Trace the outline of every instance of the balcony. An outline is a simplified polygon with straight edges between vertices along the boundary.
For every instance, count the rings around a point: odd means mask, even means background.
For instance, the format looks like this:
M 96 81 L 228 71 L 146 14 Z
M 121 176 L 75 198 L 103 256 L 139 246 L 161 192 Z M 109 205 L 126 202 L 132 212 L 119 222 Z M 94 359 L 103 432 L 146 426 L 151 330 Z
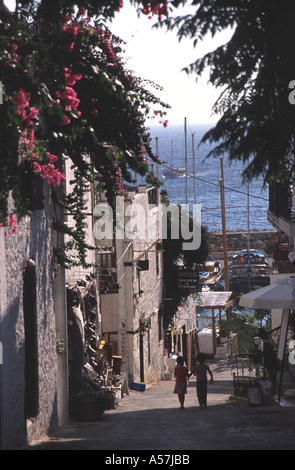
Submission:
M 97 253 L 97 263 L 99 275 L 99 285 L 101 294 L 111 294 L 119 292 L 119 286 L 117 282 L 117 274 L 116 259 L 116 255 L 114 251 L 104 251 Z
M 293 186 L 290 184 L 278 182 L 274 182 L 269 184 L 269 207 L 267 215 L 268 221 L 278 230 L 284 233 L 289 237 L 295 237 L 295 212 L 294 195 Z

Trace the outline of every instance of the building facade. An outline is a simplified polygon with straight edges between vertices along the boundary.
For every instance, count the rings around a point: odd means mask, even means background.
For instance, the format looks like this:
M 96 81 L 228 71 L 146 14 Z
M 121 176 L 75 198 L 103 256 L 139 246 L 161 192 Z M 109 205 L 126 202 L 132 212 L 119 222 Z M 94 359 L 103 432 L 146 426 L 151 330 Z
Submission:
M 99 313 L 99 299 L 94 271 L 96 255 L 95 250 L 88 250 L 87 259 L 90 269 L 82 269 L 79 265 L 67 270 L 61 267 L 56 271 L 54 261 L 54 250 L 67 241 L 67 236 L 53 229 L 52 219 L 56 219 L 71 224 L 70 218 L 52 197 L 52 188 L 37 175 L 33 174 L 33 187 L 39 189 L 31 194 L 32 214 L 17 221 L 17 230 L 14 235 L 11 228 L 0 227 L 0 343 L 1 347 L 0 368 L 0 443 L 2 449 L 14 449 L 48 434 L 60 425 L 68 424 L 69 418 L 71 373 L 79 368 L 73 358 L 73 352 L 69 330 L 69 300 L 71 292 L 75 292 L 79 300 L 80 318 L 84 338 L 85 318 L 91 316 L 98 341 L 100 332 Z M 85 203 L 89 205 L 87 243 L 93 242 L 92 227 L 92 192 L 85 195 Z M 86 341 L 82 346 L 80 361 L 80 373 L 83 374 L 84 354 L 87 346 Z M 67 181 L 73 179 L 69 160 L 66 166 Z M 57 194 L 70 191 L 69 184 L 64 188 L 57 188 Z M 13 200 L 11 199 L 10 208 L 13 214 Z
M 278 181 L 269 184 L 269 206 L 267 214 L 268 220 L 278 232 L 278 237 L 277 242 L 273 248 L 272 252 L 273 260 L 273 272 L 271 276 L 271 284 L 280 278 L 285 278 L 295 274 L 295 264 L 292 260 L 292 253 L 294 253 L 295 241 L 295 198 L 293 185 L 282 183 Z M 276 328 L 281 325 L 283 309 L 272 309 L 272 328 Z
M 108 239 L 101 240 L 101 244 L 109 248 L 98 253 L 100 268 L 101 313 L 102 323 L 102 335 L 108 337 L 112 345 L 113 354 L 122 357 L 122 370 L 127 376 L 129 382 L 142 382 L 147 383 L 161 379 L 163 374 L 163 345 L 161 325 L 161 317 L 163 297 L 163 273 L 161 245 L 158 222 L 158 190 L 144 186 L 140 186 L 136 188 L 128 188 L 128 197 L 120 201 L 124 215 L 123 228 L 123 236 L 118 237 L 116 231 L 112 240 Z M 105 276 L 109 277 L 110 282 L 105 281 L 105 291 L 103 287 Z M 120 209 L 117 205 L 117 214 Z
M 114 237 L 110 240 L 99 240 L 95 235 L 96 214 L 93 187 L 85 194 L 86 242 L 93 247 L 87 251 L 86 266 L 75 265 L 68 269 L 54 269 L 54 251 L 69 240 L 67 235 L 53 229 L 52 219 L 58 219 L 70 227 L 73 223 L 72 217 L 54 201 L 51 188 L 44 180 L 40 181 L 38 200 L 32 209 L 32 215 L 19 219 L 17 232 L 13 235 L 10 228 L 0 227 L 0 433 L 1 449 L 17 449 L 29 442 L 42 438 L 61 425 L 67 424 L 71 415 L 73 398 L 82 390 L 85 396 L 85 370 L 86 374 L 86 388 L 100 400 L 105 400 L 98 384 L 91 383 L 91 377 L 108 374 L 115 358 L 120 360 L 120 371 L 128 382 L 153 382 L 163 378 L 163 334 L 162 330 L 163 272 L 161 242 L 158 223 L 158 190 L 144 186 L 128 189 L 128 195 L 121 199 L 125 215 L 123 237 Z M 66 194 L 72 190 L 68 181 L 73 181 L 70 159 L 66 165 Z M 100 361 L 108 353 L 109 364 L 101 366 Z M 13 214 L 13 203 L 11 199 L 11 211 Z

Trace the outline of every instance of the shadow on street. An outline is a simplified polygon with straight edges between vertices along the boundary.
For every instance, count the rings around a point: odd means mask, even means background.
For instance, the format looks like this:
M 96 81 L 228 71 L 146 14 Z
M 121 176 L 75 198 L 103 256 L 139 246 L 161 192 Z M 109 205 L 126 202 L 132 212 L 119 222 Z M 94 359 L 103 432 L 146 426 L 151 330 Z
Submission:
M 36 443 L 27 448 L 38 450 L 103 450 L 108 451 L 119 450 L 126 451 L 131 450 L 130 455 L 136 454 L 136 450 L 169 450 L 173 451 L 216 450 L 274 450 L 295 449 L 294 432 L 295 410 L 291 409 L 260 407 L 253 408 L 244 406 L 228 398 L 232 391 L 232 380 L 218 380 L 213 384 L 208 384 L 208 409 L 200 409 L 196 398 L 195 383 L 193 379 L 189 384 L 185 402 L 185 409 L 180 411 L 177 395 L 173 394 L 174 381 L 163 381 L 142 393 L 133 391 L 121 401 L 120 405 L 114 410 L 109 410 L 104 413 L 101 421 L 73 423 L 61 429 L 55 436 L 51 436 L 48 441 Z

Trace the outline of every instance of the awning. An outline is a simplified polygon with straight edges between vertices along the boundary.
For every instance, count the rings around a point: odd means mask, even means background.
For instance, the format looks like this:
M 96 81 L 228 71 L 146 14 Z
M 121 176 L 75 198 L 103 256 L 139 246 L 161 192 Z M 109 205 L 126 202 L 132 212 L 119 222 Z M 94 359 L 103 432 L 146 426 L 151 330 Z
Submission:
M 279 279 L 274 283 L 246 294 L 242 295 L 240 299 L 240 305 L 245 307 L 254 308 L 284 309 L 295 309 L 295 276 L 284 278 Z
M 226 309 L 227 323 L 228 325 L 228 313 L 227 309 L 233 304 L 234 300 L 230 300 L 232 293 L 231 291 L 208 291 L 199 293 L 196 303 L 196 309 L 211 310 L 212 314 L 212 350 L 214 355 L 216 352 L 216 341 L 215 343 L 216 336 L 215 323 L 216 319 L 214 313 L 215 310 L 218 310 L 219 322 L 219 326 L 221 326 L 221 311 Z
M 225 291 L 216 292 L 212 291 L 207 292 L 203 292 L 199 294 L 196 303 L 196 308 L 207 309 L 225 309 L 231 306 L 233 302 L 230 298 L 233 292 Z

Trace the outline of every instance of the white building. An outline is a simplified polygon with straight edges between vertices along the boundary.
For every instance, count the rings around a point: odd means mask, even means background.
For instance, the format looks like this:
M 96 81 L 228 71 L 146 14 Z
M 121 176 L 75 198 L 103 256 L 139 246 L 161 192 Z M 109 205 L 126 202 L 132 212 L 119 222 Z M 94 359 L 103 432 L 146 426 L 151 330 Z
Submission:
M 269 207 L 267 215 L 269 222 L 281 233 L 287 235 L 288 239 L 288 249 L 284 251 L 285 256 L 279 258 L 282 259 L 274 259 L 274 266 L 273 273 L 271 276 L 271 285 L 279 278 L 284 278 L 294 274 L 295 270 L 293 263 L 289 260 L 288 253 L 294 252 L 295 248 L 295 196 L 293 186 L 277 181 L 269 184 Z M 272 309 L 272 328 L 276 328 L 281 325 L 282 309 Z M 276 252 L 279 253 L 281 246 L 276 246 Z
M 129 382 L 151 382 L 161 379 L 163 371 L 163 345 L 161 329 L 161 308 L 163 293 L 161 239 L 159 235 L 158 218 L 158 190 L 144 186 L 140 186 L 136 188 L 128 188 L 128 197 L 123 201 L 124 222 L 124 235 L 119 239 L 118 232 L 118 226 L 113 239 L 101 240 L 101 244 L 108 248 L 107 252 L 103 250 L 99 253 L 102 330 L 102 335 L 110 338 L 113 354 L 122 357 L 122 371 L 127 374 Z M 105 200 L 101 197 L 100 204 Z M 150 203 L 156 207 L 151 208 Z

